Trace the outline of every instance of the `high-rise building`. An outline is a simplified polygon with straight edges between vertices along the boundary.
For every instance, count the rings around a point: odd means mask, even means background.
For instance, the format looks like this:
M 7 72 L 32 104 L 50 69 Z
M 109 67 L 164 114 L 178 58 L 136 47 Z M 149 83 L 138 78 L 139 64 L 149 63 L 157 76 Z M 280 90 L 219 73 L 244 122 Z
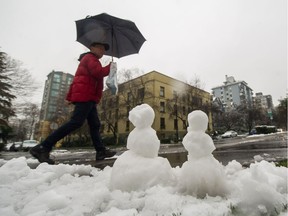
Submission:
M 268 117 L 271 119 L 273 119 L 272 112 L 274 108 L 272 97 L 271 95 L 263 95 L 263 93 L 261 92 L 259 92 L 255 94 L 254 101 L 254 105 L 256 108 L 260 108 L 264 110 L 263 111 L 267 113 Z
M 270 95 L 263 95 L 263 93 L 261 92 L 259 92 L 255 94 L 254 101 L 255 106 L 258 107 L 262 108 L 266 110 L 271 110 L 275 107 L 273 105 L 272 96 Z
M 38 134 L 38 139 L 42 139 L 47 137 L 51 130 L 55 129 L 58 125 L 59 121 L 64 118 L 68 116 L 69 112 L 69 106 L 65 102 L 65 98 L 71 84 L 74 76 L 68 73 L 65 73 L 61 71 L 53 71 L 47 75 L 47 81 L 46 79 L 45 84 L 40 114 L 40 122 Z
M 233 76 L 228 77 L 226 74 L 226 80 L 223 85 L 212 88 L 212 93 L 215 98 L 219 98 L 223 105 L 225 109 L 225 110 L 229 110 L 236 106 L 243 105 L 247 106 L 248 108 L 252 107 L 253 97 L 253 91 L 248 85 L 245 81 L 236 81 Z
M 112 95 L 109 89 L 105 90 L 100 105 L 99 103 L 98 110 L 102 126 L 102 134 L 105 136 L 109 136 L 116 135 L 125 139 L 134 127 L 132 123 L 128 120 L 129 111 L 139 104 L 145 103 L 151 106 L 155 113 L 155 118 L 152 127 L 157 133 L 160 140 L 172 140 L 176 141 L 183 138 L 187 131 L 187 115 L 194 110 L 203 110 L 209 116 L 209 121 L 208 130 L 212 132 L 211 97 L 210 93 L 192 86 L 188 84 L 155 71 L 153 71 L 139 77 L 128 81 L 119 85 L 119 90 L 117 95 Z

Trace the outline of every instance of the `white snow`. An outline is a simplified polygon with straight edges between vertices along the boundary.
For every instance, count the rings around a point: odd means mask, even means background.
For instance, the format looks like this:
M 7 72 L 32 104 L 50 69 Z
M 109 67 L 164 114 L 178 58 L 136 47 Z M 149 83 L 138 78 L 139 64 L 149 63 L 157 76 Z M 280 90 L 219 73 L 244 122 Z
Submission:
M 202 112 L 195 112 L 189 116 L 189 127 L 186 140 L 184 145 L 189 154 L 188 160 L 180 167 L 172 168 L 167 160 L 158 156 L 158 140 L 155 131 L 150 127 L 154 119 L 154 113 L 145 105 L 130 112 L 129 118 L 136 128 L 130 134 L 127 144 L 128 150 L 117 158 L 113 167 L 107 166 L 103 171 L 90 166 L 61 164 L 57 165 L 40 164 L 36 169 L 31 169 L 28 165 L 32 159 L 16 158 L 8 161 L 0 160 L 0 215 L 7 216 L 92 216 L 96 215 L 105 216 L 179 216 L 224 216 L 237 215 L 258 216 L 287 215 L 287 167 L 276 167 L 274 163 L 269 163 L 258 156 L 254 159 L 259 159 L 248 168 L 244 168 L 235 159 L 224 166 L 215 159 L 212 154 L 214 144 L 203 133 L 208 124 L 200 126 L 205 118 Z M 195 127 L 192 116 L 199 120 L 199 127 Z M 151 148 L 142 154 L 140 150 L 147 147 Z M 199 155 L 194 153 L 198 150 Z

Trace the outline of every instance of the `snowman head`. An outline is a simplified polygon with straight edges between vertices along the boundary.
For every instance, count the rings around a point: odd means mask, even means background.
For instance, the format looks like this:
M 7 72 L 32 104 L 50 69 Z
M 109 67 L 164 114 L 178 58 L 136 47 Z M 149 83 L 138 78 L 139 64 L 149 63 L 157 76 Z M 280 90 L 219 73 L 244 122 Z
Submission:
M 207 130 L 208 122 L 208 118 L 207 114 L 200 110 L 196 110 L 190 113 L 189 112 L 188 118 L 189 128 L 188 126 L 188 131 L 200 131 L 205 132 Z
M 150 127 L 152 124 L 154 120 L 155 114 L 152 108 L 147 104 L 141 104 L 132 109 L 129 113 L 129 119 L 135 127 L 140 128 Z

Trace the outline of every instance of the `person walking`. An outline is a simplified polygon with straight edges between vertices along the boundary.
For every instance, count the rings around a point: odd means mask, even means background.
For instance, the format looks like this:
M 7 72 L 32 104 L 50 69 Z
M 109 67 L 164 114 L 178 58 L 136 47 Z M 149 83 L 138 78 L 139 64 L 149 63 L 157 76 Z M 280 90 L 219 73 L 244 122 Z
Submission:
M 50 153 L 57 142 L 64 137 L 82 126 L 86 120 L 87 120 L 93 145 L 96 151 L 96 160 L 103 160 L 106 158 L 114 156 L 116 152 L 106 148 L 102 142 L 99 129 L 100 129 L 100 121 L 98 115 L 96 106 L 99 103 L 102 96 L 103 86 L 104 86 L 103 81 L 104 77 L 109 75 L 111 63 L 104 67 L 103 68 L 99 60 L 109 48 L 109 45 L 105 43 L 95 42 L 90 45 L 90 52 L 82 54 L 79 59 L 80 62 L 69 90 L 67 94 L 66 100 L 74 104 L 74 111 L 69 121 L 60 127 L 51 134 L 41 143 L 30 149 L 30 154 L 37 159 L 40 163 L 45 162 L 49 164 L 53 164 L 56 162 L 50 158 Z

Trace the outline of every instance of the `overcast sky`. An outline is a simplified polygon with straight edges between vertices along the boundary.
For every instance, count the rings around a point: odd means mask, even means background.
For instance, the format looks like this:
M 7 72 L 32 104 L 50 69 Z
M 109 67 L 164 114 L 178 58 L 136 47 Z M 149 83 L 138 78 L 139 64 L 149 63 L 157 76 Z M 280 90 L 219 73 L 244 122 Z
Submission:
M 45 78 L 53 70 L 58 70 L 69 73 L 74 74 L 77 67 L 79 54 L 86 51 L 85 47 L 76 41 L 76 30 L 75 21 L 84 18 L 88 15 L 94 15 L 105 12 L 114 16 L 134 21 L 137 26 L 147 40 L 143 45 L 139 54 L 132 55 L 118 59 L 114 59 L 118 65 L 118 69 L 138 68 L 146 73 L 154 70 L 185 82 L 193 79 L 196 74 L 205 85 L 204 90 L 211 92 L 211 88 L 222 85 L 225 80 L 225 75 L 232 76 L 238 81 L 243 80 L 247 82 L 249 87 L 253 89 L 254 93 L 261 92 L 265 95 L 269 94 L 273 96 L 274 105 L 278 105 L 278 100 L 285 97 L 287 89 L 287 4 L 286 0 L 132 0 L 27 0 L 0 0 L 0 49 L 15 59 L 20 60 L 42 86 L 37 94 L 36 101 L 41 101 Z

